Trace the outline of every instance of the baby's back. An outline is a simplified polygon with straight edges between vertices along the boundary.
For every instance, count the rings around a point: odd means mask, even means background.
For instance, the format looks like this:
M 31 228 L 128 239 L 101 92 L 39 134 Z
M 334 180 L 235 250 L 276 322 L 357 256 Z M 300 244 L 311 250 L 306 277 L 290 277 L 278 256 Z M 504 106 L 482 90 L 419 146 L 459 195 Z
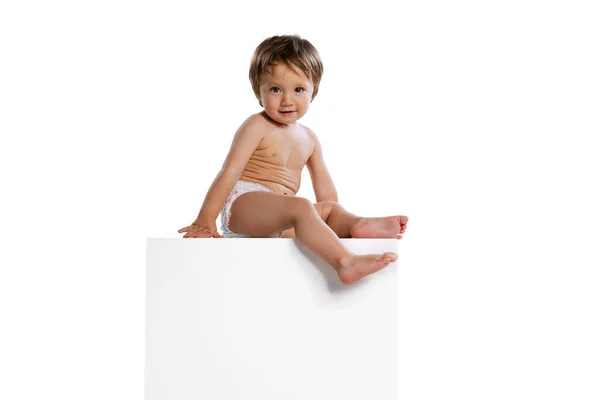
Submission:
M 275 123 L 262 114 L 259 114 L 264 120 L 265 134 L 258 146 L 254 151 L 247 163 L 240 179 L 261 184 L 269 188 L 275 192 L 287 195 L 295 195 L 300 187 L 301 173 L 314 148 L 314 144 L 307 128 L 299 124 L 289 125 L 282 125 Z

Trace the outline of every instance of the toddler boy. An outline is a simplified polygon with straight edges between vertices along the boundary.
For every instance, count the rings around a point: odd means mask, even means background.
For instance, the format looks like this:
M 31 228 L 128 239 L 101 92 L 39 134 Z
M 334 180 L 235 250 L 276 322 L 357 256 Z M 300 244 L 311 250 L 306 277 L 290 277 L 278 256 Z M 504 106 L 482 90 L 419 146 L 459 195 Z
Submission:
M 307 111 L 318 90 L 323 71 L 323 66 L 318 52 L 310 42 L 295 35 L 269 37 L 257 47 L 251 60 L 250 79 L 253 90 L 263 111 L 248 118 L 237 131 L 223 166 L 208 191 L 198 216 L 191 225 L 179 230 L 187 238 L 223 237 L 217 231 L 215 221 L 220 211 L 223 235 L 227 237 L 296 237 L 301 243 L 321 257 L 336 270 L 341 281 L 350 284 L 385 267 L 397 259 L 397 253 L 358 255 L 349 252 L 338 238 L 402 238 L 408 219 L 405 215 L 379 218 L 362 218 L 348 212 L 337 203 L 337 192 L 324 161 L 320 144 L 314 132 L 297 122 Z M 308 167 L 317 202 L 313 204 L 307 199 L 295 196 L 299 188 L 302 169 Z

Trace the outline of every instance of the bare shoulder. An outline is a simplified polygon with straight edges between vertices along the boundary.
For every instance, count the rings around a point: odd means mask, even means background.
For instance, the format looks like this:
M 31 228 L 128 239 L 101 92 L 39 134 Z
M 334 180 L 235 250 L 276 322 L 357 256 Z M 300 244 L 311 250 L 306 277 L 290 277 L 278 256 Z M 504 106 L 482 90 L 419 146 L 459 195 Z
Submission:
M 248 132 L 254 135 L 265 135 L 274 129 L 270 123 L 261 113 L 257 113 L 250 116 L 243 122 L 237 132 Z
M 301 128 L 306 134 L 307 137 L 311 144 L 313 150 L 313 152 L 315 148 L 319 143 L 319 141 L 317 136 L 312 129 L 309 128 L 304 125 L 300 124 L 298 124 Z
M 223 165 L 223 169 L 237 171 L 235 172 L 241 174 L 250 158 L 264 137 L 270 134 L 270 129 L 263 117 L 258 114 L 254 114 L 247 118 L 240 126 L 235 134 L 227 157 Z
M 308 135 L 313 139 L 316 139 L 316 135 L 313 130 L 306 126 L 299 123 L 297 125 Z

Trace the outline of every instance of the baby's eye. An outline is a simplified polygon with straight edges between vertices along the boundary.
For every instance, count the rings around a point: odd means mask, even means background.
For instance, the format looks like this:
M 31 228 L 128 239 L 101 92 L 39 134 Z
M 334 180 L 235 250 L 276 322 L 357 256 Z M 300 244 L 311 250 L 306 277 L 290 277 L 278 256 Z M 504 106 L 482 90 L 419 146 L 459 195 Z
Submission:
M 278 93 L 282 90 L 278 87 L 273 87 L 269 90 L 275 93 Z
M 305 89 L 301 87 L 297 87 L 295 90 L 296 93 L 303 93 L 301 92 L 305 91 Z

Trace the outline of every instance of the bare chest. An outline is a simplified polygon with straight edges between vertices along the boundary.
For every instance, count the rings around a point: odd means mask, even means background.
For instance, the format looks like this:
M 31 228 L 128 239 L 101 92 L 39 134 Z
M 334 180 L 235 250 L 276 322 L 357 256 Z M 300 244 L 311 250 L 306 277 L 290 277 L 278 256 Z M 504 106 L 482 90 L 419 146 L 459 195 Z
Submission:
M 263 138 L 254 152 L 253 156 L 256 158 L 274 165 L 293 170 L 301 170 L 305 166 L 312 151 L 312 143 L 308 135 L 303 132 L 277 132 Z

